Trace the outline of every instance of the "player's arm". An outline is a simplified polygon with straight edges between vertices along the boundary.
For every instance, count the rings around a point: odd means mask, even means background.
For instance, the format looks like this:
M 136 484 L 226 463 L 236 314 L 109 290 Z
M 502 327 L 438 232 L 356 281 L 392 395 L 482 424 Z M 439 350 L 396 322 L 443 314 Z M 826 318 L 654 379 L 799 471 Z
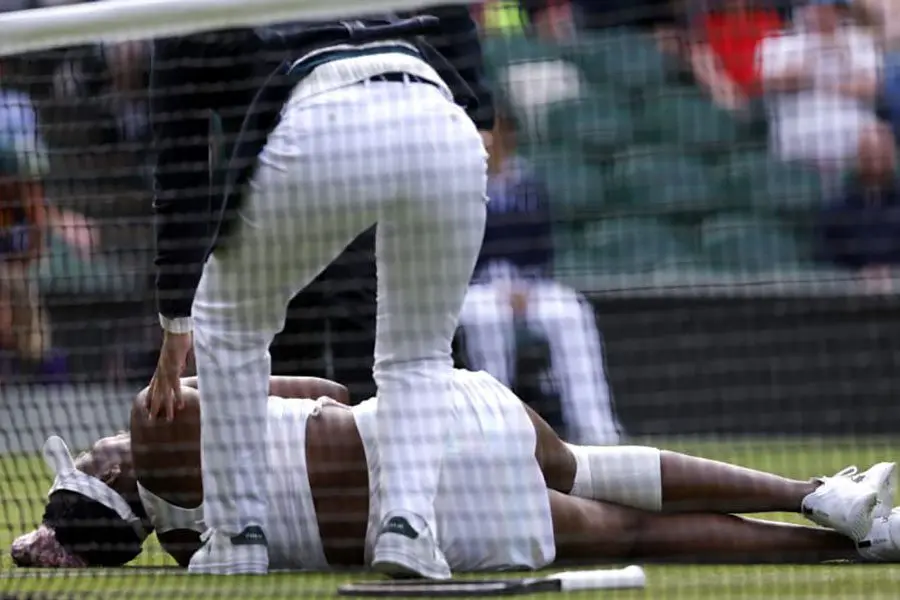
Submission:
M 201 505 L 203 498 L 200 455 L 200 400 L 196 391 L 183 390 L 184 407 L 175 412 L 173 420 L 158 419 L 151 421 L 147 418 L 146 397 L 147 389 L 143 389 L 135 398 L 131 409 L 130 428 L 135 475 L 143 487 L 176 506 L 191 508 Z M 192 555 L 201 545 L 200 534 L 190 530 L 155 532 L 160 545 L 180 566 L 187 567 Z M 178 490 L 178 494 L 171 494 L 170 490 Z
M 323 396 L 330 398 L 342 404 L 350 405 L 349 391 L 345 386 L 330 380 L 313 377 L 272 376 L 270 380 L 270 394 L 284 398 L 307 398 L 316 399 Z
M 285 376 L 271 376 L 270 381 L 269 394 L 285 398 L 309 398 L 314 399 L 324 396 L 328 397 L 342 404 L 350 404 L 349 390 L 345 386 L 330 380 L 313 377 Z M 198 381 L 197 376 L 182 378 L 182 386 L 198 390 Z M 146 394 L 146 390 L 141 393 Z
M 481 132 L 490 132 L 494 125 L 494 105 L 492 92 L 486 77 L 481 43 L 477 27 L 467 5 L 440 5 L 422 10 L 424 14 L 432 15 L 440 19 L 441 34 L 425 36 L 428 44 L 437 51 L 458 74 L 459 78 L 450 76 L 437 69 L 439 73 L 451 88 L 455 99 L 464 105 L 467 113 Z M 453 84 L 460 79 L 458 86 Z

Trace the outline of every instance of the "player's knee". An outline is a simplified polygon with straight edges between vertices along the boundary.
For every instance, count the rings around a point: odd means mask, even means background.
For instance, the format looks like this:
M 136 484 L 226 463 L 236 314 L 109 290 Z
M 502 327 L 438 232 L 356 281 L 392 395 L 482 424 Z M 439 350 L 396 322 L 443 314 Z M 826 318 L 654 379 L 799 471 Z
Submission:
M 570 494 L 613 503 L 652 512 L 661 511 L 662 504 L 661 452 L 656 448 L 640 446 L 618 446 L 614 447 L 582 446 L 569 444 L 569 448 L 576 460 L 577 465 L 575 479 Z
M 536 299 L 530 305 L 533 309 L 534 316 L 546 326 L 559 326 L 561 322 L 573 324 L 580 321 L 584 318 L 585 310 L 581 295 L 574 289 L 555 283 L 542 287 Z

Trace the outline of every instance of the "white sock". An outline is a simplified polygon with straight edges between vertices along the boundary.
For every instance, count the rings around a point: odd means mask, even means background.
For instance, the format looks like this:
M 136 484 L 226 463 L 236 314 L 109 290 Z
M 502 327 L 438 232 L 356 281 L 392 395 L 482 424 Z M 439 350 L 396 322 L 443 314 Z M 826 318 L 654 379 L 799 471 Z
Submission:
M 659 512 L 662 507 L 662 491 L 660 457 L 660 451 L 654 448 L 638 446 L 580 446 L 567 444 L 576 459 L 577 467 L 572 489 L 570 494 L 574 496 L 613 503 L 653 512 Z

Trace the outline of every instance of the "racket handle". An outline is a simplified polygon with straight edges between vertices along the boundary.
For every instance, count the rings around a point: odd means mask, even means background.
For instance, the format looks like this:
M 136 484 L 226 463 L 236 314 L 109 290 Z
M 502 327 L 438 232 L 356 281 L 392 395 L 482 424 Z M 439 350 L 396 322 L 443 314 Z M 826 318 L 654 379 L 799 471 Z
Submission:
M 568 571 L 555 574 L 554 578 L 560 581 L 561 591 L 565 592 L 582 590 L 643 588 L 646 584 L 646 577 L 644 571 L 640 566 L 633 565 L 628 567 L 619 569 L 605 569 L 581 571 Z

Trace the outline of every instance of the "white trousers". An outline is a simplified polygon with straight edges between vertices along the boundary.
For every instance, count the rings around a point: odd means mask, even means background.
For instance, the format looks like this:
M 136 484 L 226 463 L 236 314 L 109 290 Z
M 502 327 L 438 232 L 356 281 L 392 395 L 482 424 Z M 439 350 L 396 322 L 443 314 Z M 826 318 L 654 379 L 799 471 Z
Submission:
M 444 444 L 442 423 L 452 411 L 452 336 L 483 237 L 485 217 L 486 153 L 480 136 L 465 112 L 436 87 L 421 83 L 365 82 L 288 104 L 259 159 L 236 232 L 207 262 L 193 308 L 196 361 L 202 398 L 202 458 L 206 526 L 231 533 L 267 521 L 266 404 L 271 363 L 267 347 L 283 327 L 288 300 L 315 278 L 360 233 L 377 223 L 376 246 L 378 307 L 374 367 L 380 407 L 378 416 L 382 469 L 382 506 L 386 511 L 409 510 L 433 525 L 433 510 Z
M 514 284 L 527 286 L 526 322 L 529 328 L 546 336 L 550 347 L 552 368 L 559 382 L 563 415 L 571 444 L 613 445 L 619 443 L 620 427 L 614 412 L 605 373 L 601 336 L 591 307 L 576 291 L 548 280 Z M 511 283 L 505 278 L 488 283 L 471 285 L 459 320 L 465 331 L 467 357 L 472 370 L 484 370 L 509 387 L 512 382 L 515 348 L 513 312 L 510 302 Z

